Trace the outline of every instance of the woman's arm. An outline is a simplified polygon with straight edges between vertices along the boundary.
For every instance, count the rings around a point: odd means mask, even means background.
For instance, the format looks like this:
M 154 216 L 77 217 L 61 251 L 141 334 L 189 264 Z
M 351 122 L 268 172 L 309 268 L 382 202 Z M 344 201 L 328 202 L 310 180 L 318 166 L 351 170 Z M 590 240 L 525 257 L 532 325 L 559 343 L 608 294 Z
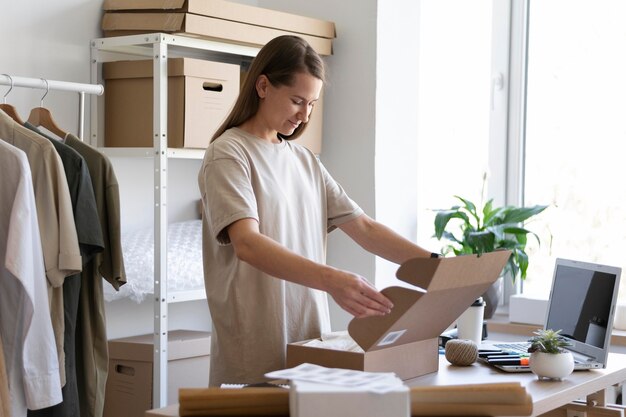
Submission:
M 372 219 L 368 216 L 364 214 L 355 219 L 341 225 L 338 227 L 362 247 L 366 250 L 385 259 L 395 263 L 400 264 L 409 259 L 417 257 L 430 257 L 431 252 L 413 243 L 395 232 L 388 227 Z
M 236 254 L 239 259 L 270 275 L 309 287 L 325 291 L 330 294 L 341 307 L 356 317 L 362 317 L 387 314 L 393 306 L 390 300 L 379 292 L 364 278 L 352 273 L 314 262 L 291 251 L 270 238 L 260 233 L 256 219 L 247 218 L 235 222 L 228 227 L 228 233 Z

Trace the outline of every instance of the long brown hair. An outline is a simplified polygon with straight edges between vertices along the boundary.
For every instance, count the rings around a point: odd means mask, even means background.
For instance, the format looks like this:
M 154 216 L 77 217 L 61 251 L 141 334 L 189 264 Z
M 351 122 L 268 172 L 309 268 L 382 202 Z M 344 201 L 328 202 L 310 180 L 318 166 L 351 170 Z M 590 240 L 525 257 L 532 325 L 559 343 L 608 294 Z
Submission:
M 307 73 L 325 82 L 325 69 L 323 60 L 306 41 L 299 37 L 290 35 L 284 35 L 273 39 L 264 46 L 253 60 L 246 78 L 234 107 L 224 122 L 217 130 L 211 139 L 211 143 L 230 128 L 241 125 L 257 113 L 260 101 L 256 89 L 256 81 L 260 75 L 265 75 L 273 86 L 293 86 L 295 73 Z M 290 136 L 284 137 L 279 134 L 279 138 L 290 140 L 299 137 L 306 127 L 307 123 L 301 123 Z

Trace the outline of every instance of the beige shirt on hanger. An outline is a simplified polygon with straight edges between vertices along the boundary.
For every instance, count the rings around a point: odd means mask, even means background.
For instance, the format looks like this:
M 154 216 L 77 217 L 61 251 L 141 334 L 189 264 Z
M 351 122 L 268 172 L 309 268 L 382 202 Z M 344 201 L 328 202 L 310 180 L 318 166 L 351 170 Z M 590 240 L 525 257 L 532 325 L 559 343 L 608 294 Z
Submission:
M 0 110 L 0 138 L 25 152 L 31 169 L 37 213 L 45 265 L 51 314 L 57 347 L 62 384 L 65 384 L 65 369 L 63 344 L 64 336 L 64 324 L 63 285 L 65 277 L 81 272 L 82 264 L 68 186 L 61 160 L 51 143 L 30 130 L 18 124 L 5 113 Z

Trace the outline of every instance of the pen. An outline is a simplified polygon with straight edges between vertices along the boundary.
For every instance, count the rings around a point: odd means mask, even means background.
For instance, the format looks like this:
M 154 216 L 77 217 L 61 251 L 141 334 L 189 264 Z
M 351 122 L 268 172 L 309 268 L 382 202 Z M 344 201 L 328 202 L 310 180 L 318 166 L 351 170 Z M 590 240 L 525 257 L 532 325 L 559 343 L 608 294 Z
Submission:
M 521 357 L 519 358 L 509 358 L 489 359 L 486 361 L 490 364 L 495 365 L 511 365 L 528 366 L 529 364 L 529 358 L 527 357 Z
M 519 355 L 490 355 L 492 356 L 485 357 L 486 360 L 489 361 L 501 359 L 508 359 L 512 360 L 519 359 L 522 357 L 526 357 L 525 356 Z
M 524 356 L 519 353 L 506 351 L 499 351 L 497 352 L 491 351 L 487 352 L 479 352 L 479 357 L 484 358 L 490 357 L 493 356 Z

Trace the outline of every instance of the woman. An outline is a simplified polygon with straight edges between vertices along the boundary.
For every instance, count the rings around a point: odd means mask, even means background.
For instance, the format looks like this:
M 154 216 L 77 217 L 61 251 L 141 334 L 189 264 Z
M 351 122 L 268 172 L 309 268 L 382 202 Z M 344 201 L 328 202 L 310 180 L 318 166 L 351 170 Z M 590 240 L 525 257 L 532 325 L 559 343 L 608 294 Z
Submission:
M 324 64 L 318 54 L 302 39 L 294 36 L 280 36 L 266 44 L 254 60 L 233 110 L 214 136 L 206 152 L 199 176 L 199 182 L 203 203 L 203 261 L 207 296 L 213 323 L 210 375 L 210 385 L 217 386 L 223 383 L 252 383 L 262 381 L 266 372 L 284 368 L 286 343 L 314 338 L 331 329 L 325 291 L 344 309 L 356 317 L 388 314 L 393 305 L 390 301 L 359 275 L 324 265 L 327 233 L 338 227 L 368 251 L 397 263 L 419 256 L 427 257 L 431 254 L 369 218 L 333 179 L 315 156 L 304 147 L 290 142 L 302 134 L 324 83 Z

